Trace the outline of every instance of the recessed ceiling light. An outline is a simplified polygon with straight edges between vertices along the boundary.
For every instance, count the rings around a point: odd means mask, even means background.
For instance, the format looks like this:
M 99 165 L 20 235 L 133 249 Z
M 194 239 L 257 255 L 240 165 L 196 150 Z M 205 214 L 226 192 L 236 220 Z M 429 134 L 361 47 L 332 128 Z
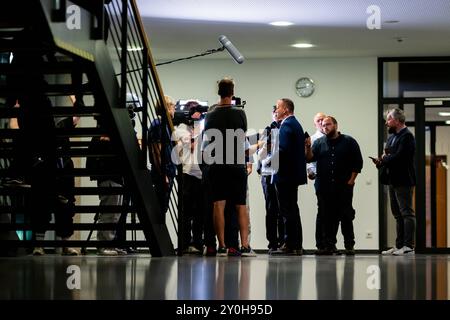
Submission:
M 445 117 L 450 116 L 450 112 L 439 112 L 438 114 L 441 116 Z
M 314 45 L 309 43 L 296 43 L 298 44 L 293 44 L 292 47 L 299 48 L 309 48 L 314 47 Z
M 383 22 L 387 24 L 392 24 L 399 23 L 399 21 L 397 20 L 387 20 Z
M 294 24 L 294 23 L 287 21 L 277 21 L 269 23 L 270 25 L 275 26 L 279 26 L 283 27 L 286 26 L 290 26 Z

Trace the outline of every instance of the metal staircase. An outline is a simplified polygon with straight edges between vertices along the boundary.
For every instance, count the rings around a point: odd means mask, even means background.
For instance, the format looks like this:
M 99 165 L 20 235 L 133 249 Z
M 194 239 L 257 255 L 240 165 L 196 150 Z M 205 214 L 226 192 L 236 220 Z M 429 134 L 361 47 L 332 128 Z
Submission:
M 2 248 L 29 247 L 41 246 L 50 247 L 68 246 L 87 247 L 148 247 L 152 256 L 174 255 L 174 249 L 165 220 L 160 213 L 157 196 L 149 170 L 147 130 L 149 123 L 156 118 L 155 109 L 156 104 L 164 105 L 164 98 L 135 1 L 131 0 L 93 1 L 77 0 L 16 0 L 4 5 L 0 15 L 0 54 L 23 52 L 34 54 L 38 51 L 48 53 L 52 58 L 37 66 L 32 65 L 21 68 L 7 62 L 0 63 L 0 113 L 1 124 L 0 133 L 0 177 L 3 181 L 12 175 L 10 164 L 14 156 L 14 140 L 21 134 L 20 129 L 8 128 L 8 119 L 20 117 L 26 110 L 13 108 L 8 98 L 16 92 L 22 94 L 23 88 L 11 86 L 7 80 L 11 75 L 27 77 L 27 74 L 43 75 L 48 83 L 42 91 L 52 101 L 51 116 L 55 118 L 75 116 L 90 120 L 90 125 L 68 129 L 54 129 L 55 138 L 69 138 L 68 148 L 55 150 L 57 158 L 63 156 L 82 159 L 79 165 L 71 169 L 55 169 L 56 177 L 87 177 L 95 175 L 113 176 L 118 175 L 123 176 L 125 183 L 123 187 L 104 188 L 77 186 L 71 192 L 80 199 L 88 196 L 104 194 L 122 194 L 132 200 L 120 206 L 103 206 L 76 204 L 74 208 L 76 214 L 111 213 L 116 212 L 137 214 L 138 222 L 120 225 L 121 232 L 128 230 L 142 230 L 146 240 L 115 240 L 111 242 L 78 240 L 69 241 L 21 239 L 16 238 L 17 231 L 27 232 L 34 229 L 29 217 L 38 211 L 39 202 L 30 207 L 29 196 L 34 187 L 32 182 L 30 188 L 11 187 L 0 184 L 0 243 Z M 89 157 L 114 157 L 117 161 L 116 171 L 90 170 L 84 166 L 84 160 Z M 89 149 L 90 138 L 107 134 L 114 143 L 114 152 L 98 154 Z M 118 228 L 117 224 L 96 224 L 92 223 L 74 223 L 75 230 L 109 230 Z M 176 222 L 177 200 L 175 187 L 171 200 L 171 222 Z M 67 105 L 68 96 L 82 97 L 92 103 Z M 134 110 L 129 110 L 126 95 L 131 92 L 137 97 Z M 21 35 L 32 29 L 33 42 L 21 41 Z M 162 119 L 169 132 L 174 128 L 165 114 Z M 92 125 L 93 118 L 102 118 L 103 128 Z M 139 113 L 135 127 L 130 118 L 130 111 Z M 50 224 L 46 230 L 54 230 L 56 225 Z M 169 136 L 165 143 L 170 144 Z M 34 109 L 32 113 L 41 112 Z

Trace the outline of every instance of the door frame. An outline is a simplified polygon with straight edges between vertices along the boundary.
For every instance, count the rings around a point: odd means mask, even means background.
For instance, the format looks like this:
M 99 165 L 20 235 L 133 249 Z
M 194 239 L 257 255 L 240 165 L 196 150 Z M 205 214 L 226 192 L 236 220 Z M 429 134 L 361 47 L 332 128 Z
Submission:
M 416 253 L 450 253 L 450 248 L 426 248 L 426 164 L 425 131 L 427 126 L 425 113 L 426 109 L 425 102 L 426 98 L 405 98 L 401 92 L 399 98 L 386 98 L 383 96 L 384 80 L 384 63 L 388 62 L 427 61 L 431 62 L 436 61 L 450 61 L 450 57 L 411 57 L 405 58 L 392 57 L 388 58 L 378 58 L 378 154 L 382 154 L 383 150 L 385 123 L 383 115 L 385 104 L 397 104 L 402 109 L 405 104 L 414 104 L 415 119 L 414 124 L 415 129 L 416 151 L 415 163 L 416 169 L 415 204 L 416 218 Z M 388 205 L 388 198 L 384 191 L 384 186 L 379 182 L 379 249 L 387 248 L 387 217 L 384 210 L 385 204 Z M 432 228 L 432 238 L 436 238 L 434 232 L 436 232 L 436 228 Z M 436 144 L 434 135 L 434 143 L 432 140 L 432 145 Z

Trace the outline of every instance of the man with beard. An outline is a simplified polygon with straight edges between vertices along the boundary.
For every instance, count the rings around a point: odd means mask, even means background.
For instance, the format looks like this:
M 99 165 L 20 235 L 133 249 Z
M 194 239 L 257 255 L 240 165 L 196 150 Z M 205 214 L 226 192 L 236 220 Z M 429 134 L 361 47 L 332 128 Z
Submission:
M 345 253 L 348 255 L 354 255 L 354 242 L 353 220 L 355 216 L 355 211 L 352 205 L 353 191 L 356 177 L 361 171 L 363 164 L 362 157 L 359 146 L 355 139 L 347 135 L 341 134 L 338 130 L 338 125 L 335 117 L 327 116 L 322 120 L 322 126 L 325 136 L 316 140 L 312 148 L 310 139 L 307 139 L 305 144 L 307 153 L 306 157 L 308 162 L 312 162 L 316 161 L 317 165 L 315 184 L 319 205 L 321 209 L 318 213 L 322 219 L 324 227 L 324 241 L 325 247 L 321 254 L 328 255 L 338 253 L 336 246 L 336 236 L 339 225 L 341 222 L 341 230 L 344 237 Z
M 415 222 L 415 215 L 412 206 L 413 191 L 415 184 L 415 168 L 414 164 L 415 146 L 415 140 L 413 135 L 405 125 L 405 117 L 404 112 L 400 109 L 396 108 L 388 111 L 386 122 L 390 135 L 386 143 L 385 153 L 378 158 L 372 159 L 376 166 L 383 171 L 381 183 L 388 185 L 391 209 L 396 221 L 397 238 L 396 239 L 396 246 L 381 253 L 385 255 L 409 255 L 414 254 L 414 238 L 416 225 Z

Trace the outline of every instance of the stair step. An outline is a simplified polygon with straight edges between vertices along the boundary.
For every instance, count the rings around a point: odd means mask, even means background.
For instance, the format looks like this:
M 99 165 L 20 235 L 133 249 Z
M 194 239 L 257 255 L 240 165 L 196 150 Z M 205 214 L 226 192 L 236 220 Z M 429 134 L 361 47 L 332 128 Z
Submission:
M 58 117 L 66 117 L 71 116 L 88 117 L 99 116 L 102 114 L 93 107 L 76 108 L 68 106 L 69 107 L 53 107 L 51 110 L 52 115 Z M 21 112 L 20 108 L 0 108 L 0 118 L 17 118 Z
M 102 154 L 94 152 L 86 148 L 81 149 L 59 150 L 57 150 L 56 155 L 59 157 L 68 156 L 72 158 L 85 158 L 90 157 L 103 158 L 108 158 L 115 157 L 119 156 L 115 153 L 102 153 Z M 0 158 L 8 159 L 13 157 L 14 156 L 14 152 L 11 148 L 7 149 L 0 148 Z
M 49 84 L 46 88 L 44 93 L 48 96 L 67 96 L 75 94 L 75 86 L 71 84 Z M 5 86 L 0 86 L 0 96 L 7 96 L 11 94 L 19 94 L 23 92 L 23 89 L 12 88 Z M 83 85 L 82 93 L 85 95 L 92 95 L 93 93 L 88 83 L 87 85 Z
M 84 168 L 78 168 L 70 169 L 65 168 L 61 169 L 55 169 L 57 177 L 70 177 L 74 176 L 83 177 L 98 176 L 107 178 L 108 177 L 114 177 L 121 176 L 120 168 L 117 168 L 117 172 L 113 172 L 99 169 L 95 170 Z M 0 177 L 8 177 L 10 173 L 9 169 L 0 168 Z
M 25 241 L 21 240 L 2 240 L 2 244 L 6 247 L 52 247 L 119 247 L 126 246 L 131 244 L 136 247 L 148 247 L 149 244 L 148 241 L 142 240 L 131 240 L 121 241 L 117 240 L 109 241 L 92 240 L 88 241 L 84 240 L 28 240 Z
M 61 61 L 57 62 L 46 62 L 39 66 L 37 66 L 31 71 L 26 67 L 15 64 L 0 64 L 0 74 L 8 75 L 11 74 L 26 74 L 32 72 L 32 73 L 55 74 L 71 74 L 75 71 L 78 73 L 85 73 L 89 71 L 89 66 L 85 63 L 76 62 L 70 61 Z M 9 34 L 13 35 L 16 33 L 13 31 L 0 29 L 0 37 L 8 37 Z
M 118 228 L 118 224 L 114 223 L 74 223 L 73 226 L 74 230 L 115 230 Z M 0 223 L 0 231 L 21 230 L 32 230 L 33 228 L 32 224 L 22 223 Z M 142 230 L 143 226 L 139 223 L 132 224 L 131 222 L 126 224 L 119 227 L 125 227 L 126 230 Z M 46 230 L 56 230 L 57 226 L 51 223 L 46 226 Z
M 135 213 L 137 208 L 133 206 L 117 205 L 102 205 L 104 206 L 96 205 L 74 205 L 74 212 L 78 214 L 104 213 L 120 213 L 124 212 L 131 213 Z M 27 211 L 29 208 L 19 205 L 10 206 L 6 205 L 2 205 L 0 208 L 0 214 L 7 214 L 14 213 L 19 214 Z
M 76 187 L 71 190 L 74 195 L 105 195 L 120 194 L 124 194 L 128 191 L 123 187 Z M 0 195 L 22 196 L 31 191 L 31 188 L 9 188 L 0 186 Z
M 100 128 L 94 127 L 88 127 L 84 128 L 55 128 L 56 137 L 92 137 L 106 135 L 106 131 Z M 20 133 L 20 129 L 0 129 L 0 137 L 5 138 L 13 138 L 17 137 Z

